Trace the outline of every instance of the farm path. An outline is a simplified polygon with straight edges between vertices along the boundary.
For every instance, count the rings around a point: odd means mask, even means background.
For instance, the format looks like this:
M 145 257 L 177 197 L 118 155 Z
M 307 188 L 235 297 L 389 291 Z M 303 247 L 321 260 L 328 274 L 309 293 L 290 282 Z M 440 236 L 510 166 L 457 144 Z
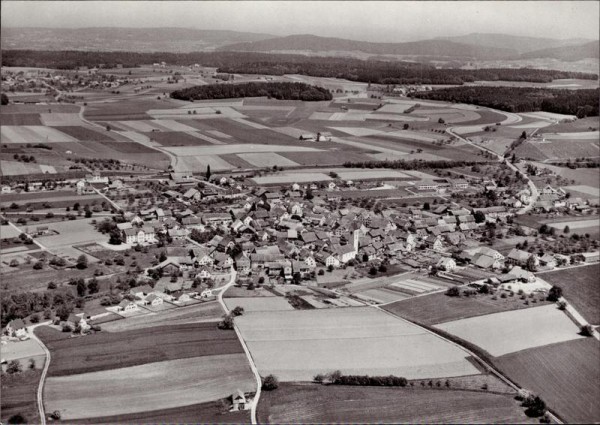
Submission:
M 35 239 L 33 237 L 22 230 L 20 228 L 10 221 L 8 221 L 8 224 L 16 230 L 20 234 L 22 233 L 28 236 L 32 239 L 34 243 L 40 247 L 40 249 L 50 252 L 51 252 L 48 248 Z
M 104 194 L 102 193 L 96 188 L 92 186 L 93 190 L 99 195 L 108 201 L 117 211 L 121 211 L 122 209 L 114 202 L 110 199 Z
M 38 386 L 37 393 L 37 402 L 41 425 L 46 425 L 46 420 L 43 402 L 43 389 L 46 377 L 51 360 L 51 356 L 50 352 L 42 341 L 35 335 L 33 331 L 35 327 L 49 325 L 53 322 L 47 321 L 29 327 L 29 332 L 32 339 L 35 339 L 42 348 L 44 350 L 46 358 Z
M 251 409 L 251 423 L 254 425 L 258 423 L 256 413 L 257 406 L 260 398 L 261 393 L 262 381 L 254 361 L 244 339 L 243 339 L 238 327 L 234 322 L 234 329 L 239 340 L 243 348 L 254 375 L 256 379 L 257 387 L 256 393 L 252 402 Z M 237 273 L 233 266 L 231 268 L 231 279 L 227 284 L 220 288 L 220 291 L 217 297 L 221 306 L 226 313 L 229 313 L 229 309 L 223 300 L 223 295 L 227 289 L 235 283 Z
M 489 371 L 494 375 L 516 391 L 519 391 L 521 388 L 515 384 L 499 370 L 495 367 L 467 348 L 453 341 L 448 339 L 434 331 L 424 327 L 417 323 L 410 321 L 383 309 L 377 305 L 371 306 L 402 321 L 403 321 L 416 326 L 427 332 L 464 351 L 479 362 Z M 561 420 L 550 411 L 547 411 L 552 421 L 557 424 L 564 424 Z
M 598 328 L 588 322 L 576 309 L 572 304 L 568 302 L 568 300 L 562 297 L 558 300 L 566 303 L 565 312 L 570 319 L 578 326 L 580 327 L 588 325 L 592 325 L 593 329 L 592 336 L 598 340 L 600 340 L 600 332 Z

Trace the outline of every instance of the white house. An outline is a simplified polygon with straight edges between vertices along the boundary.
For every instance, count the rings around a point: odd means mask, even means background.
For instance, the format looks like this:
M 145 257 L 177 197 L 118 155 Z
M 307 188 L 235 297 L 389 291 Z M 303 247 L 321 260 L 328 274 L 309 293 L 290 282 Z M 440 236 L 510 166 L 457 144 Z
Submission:
M 9 336 L 13 336 L 18 338 L 23 337 L 27 335 L 27 329 L 22 319 L 13 319 L 7 324 L 6 328 L 6 332 Z
M 149 294 L 145 299 L 145 301 L 149 303 L 152 306 L 158 306 L 163 304 L 164 300 L 160 297 L 155 294 Z
M 454 259 L 450 258 L 445 258 L 445 257 L 440 259 L 436 265 L 437 267 L 442 269 L 446 271 L 453 271 L 456 267 L 456 263 Z
M 153 243 L 156 242 L 155 237 L 155 232 L 153 228 L 147 227 L 140 228 L 132 228 L 123 230 L 123 235 L 126 243 L 129 244 Z
M 135 303 L 131 301 L 125 299 L 120 302 L 117 307 L 117 311 L 125 312 L 129 312 L 138 311 L 139 309 L 138 305 Z

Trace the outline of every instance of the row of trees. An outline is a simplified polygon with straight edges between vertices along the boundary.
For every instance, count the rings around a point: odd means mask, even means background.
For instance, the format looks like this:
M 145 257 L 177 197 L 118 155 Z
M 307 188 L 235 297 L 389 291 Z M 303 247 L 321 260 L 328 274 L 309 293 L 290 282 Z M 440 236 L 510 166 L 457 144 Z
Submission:
M 560 90 L 540 88 L 512 87 L 453 87 L 444 89 L 426 92 L 421 92 L 413 94 L 415 98 L 467 103 L 512 112 L 519 112 L 542 111 L 570 115 L 576 115 L 579 119 L 588 116 L 599 116 L 599 105 L 600 89 L 568 90 Z
M 135 67 L 140 65 L 164 61 L 169 64 L 186 66 L 196 62 L 208 67 L 216 67 L 218 73 L 226 73 L 267 74 L 271 75 L 298 74 L 320 77 L 344 78 L 348 80 L 384 84 L 461 84 L 478 80 L 491 81 L 503 80 L 514 81 L 550 82 L 555 79 L 575 78 L 586 79 L 597 79 L 598 75 L 575 72 L 521 68 L 522 69 L 483 69 L 479 70 L 437 69 L 433 65 L 398 61 L 394 62 L 345 58 L 317 57 L 309 57 L 301 55 L 285 55 L 249 52 L 209 52 L 175 53 L 156 52 L 152 53 L 122 52 L 45 51 L 19 50 L 3 51 L 2 66 L 36 67 L 62 69 L 76 69 L 82 66 L 93 67 L 103 63 L 106 69 L 121 64 L 125 67 Z
M 267 97 L 282 100 L 292 100 L 315 101 L 332 100 L 332 95 L 328 90 L 323 88 L 302 83 L 277 82 L 261 83 L 252 83 L 234 84 L 215 84 L 200 86 L 195 86 L 172 92 L 170 96 L 175 99 L 193 101 L 193 100 L 214 99 L 238 98 L 251 97 Z
M 478 164 L 482 165 L 482 163 L 471 161 L 457 161 L 443 160 L 427 161 L 419 159 L 409 161 L 403 160 L 366 161 L 360 162 L 354 162 L 348 161 L 343 164 L 344 167 L 349 168 L 384 168 L 410 170 L 433 169 L 445 169 L 457 167 L 465 167 L 474 166 Z

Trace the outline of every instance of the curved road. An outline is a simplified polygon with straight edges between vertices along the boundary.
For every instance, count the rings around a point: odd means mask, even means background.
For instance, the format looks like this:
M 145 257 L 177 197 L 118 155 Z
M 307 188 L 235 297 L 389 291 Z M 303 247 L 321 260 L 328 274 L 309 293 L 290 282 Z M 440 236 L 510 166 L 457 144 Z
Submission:
M 262 384 L 262 380 L 247 346 L 234 320 L 234 329 L 243 348 L 255 377 L 257 386 L 256 393 L 251 406 L 251 422 L 253 425 L 257 424 L 256 410 L 261 393 Z M 235 283 L 237 273 L 233 266 L 231 268 L 231 280 L 224 286 L 218 289 L 221 291 L 218 294 L 218 300 L 225 312 L 229 314 L 229 310 L 223 300 L 223 295 L 225 291 Z
M 37 402 L 41 425 L 46 425 L 46 420 L 43 402 L 43 389 L 46 377 L 50 363 L 51 359 L 51 355 L 49 351 L 42 341 L 35 335 L 33 331 L 36 327 L 44 325 L 48 325 L 52 323 L 51 321 L 46 321 L 29 327 L 28 333 L 29 333 L 31 338 L 37 341 L 44 351 L 45 352 L 46 358 L 38 386 L 37 393 Z

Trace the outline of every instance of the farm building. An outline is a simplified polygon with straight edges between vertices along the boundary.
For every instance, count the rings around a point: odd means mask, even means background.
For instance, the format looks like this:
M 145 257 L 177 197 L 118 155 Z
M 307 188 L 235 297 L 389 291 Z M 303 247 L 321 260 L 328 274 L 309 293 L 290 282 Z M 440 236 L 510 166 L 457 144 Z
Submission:
M 245 395 L 242 391 L 238 389 L 231 397 L 232 401 L 232 406 L 231 411 L 234 411 L 247 410 L 250 406 L 247 402 Z
M 27 329 L 22 319 L 12 319 L 7 325 L 5 329 L 5 333 L 10 336 L 19 337 L 23 337 L 27 335 Z
M 156 242 L 155 237 L 155 230 L 150 227 L 143 227 L 141 228 L 131 228 L 123 230 L 123 236 L 127 244 L 131 244 L 152 243 Z
M 586 263 L 592 263 L 599 262 L 600 260 L 600 252 L 585 252 L 587 253 L 582 253 L 581 256 L 583 256 L 585 264 Z

